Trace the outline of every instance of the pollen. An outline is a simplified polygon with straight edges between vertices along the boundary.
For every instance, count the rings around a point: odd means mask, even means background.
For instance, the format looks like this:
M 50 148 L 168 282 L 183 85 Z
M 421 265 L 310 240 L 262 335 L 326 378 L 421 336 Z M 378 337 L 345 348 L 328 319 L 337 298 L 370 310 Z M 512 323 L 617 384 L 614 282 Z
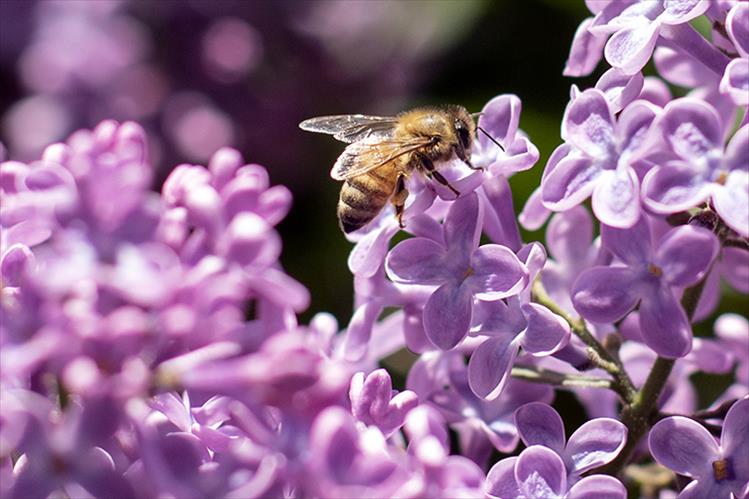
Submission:
M 712 462 L 714 477 L 716 481 L 720 481 L 733 478 L 733 474 L 731 464 L 729 460 L 725 459 L 721 459 Z
M 715 182 L 721 185 L 725 185 L 729 173 L 724 170 L 722 170 L 718 172 L 718 175 Z
M 470 276 L 474 273 L 473 269 L 470 267 L 468 267 L 464 273 L 462 277 L 462 280 L 464 280 Z
M 650 265 L 649 263 L 648 270 L 649 272 L 657 277 L 661 277 L 663 274 L 663 272 L 661 268 L 651 263 Z

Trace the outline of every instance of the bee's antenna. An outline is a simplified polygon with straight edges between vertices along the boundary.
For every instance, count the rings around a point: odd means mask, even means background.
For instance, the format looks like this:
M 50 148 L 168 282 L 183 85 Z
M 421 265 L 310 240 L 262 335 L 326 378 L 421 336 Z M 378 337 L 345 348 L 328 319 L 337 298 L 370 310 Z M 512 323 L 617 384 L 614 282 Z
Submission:
M 494 143 L 504 152 L 506 152 L 505 148 L 494 138 L 485 130 L 482 127 L 478 126 L 477 128 L 483 133 Z

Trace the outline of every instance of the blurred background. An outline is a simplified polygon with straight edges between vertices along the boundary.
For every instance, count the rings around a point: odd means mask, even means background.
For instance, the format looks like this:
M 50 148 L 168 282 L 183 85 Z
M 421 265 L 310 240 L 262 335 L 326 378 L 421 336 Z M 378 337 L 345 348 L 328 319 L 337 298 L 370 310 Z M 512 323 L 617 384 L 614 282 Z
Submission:
M 301 132 L 296 124 L 311 116 L 345 113 L 388 115 L 422 104 L 456 103 L 478 112 L 489 99 L 501 93 L 516 93 L 523 101 L 521 125 L 541 151 L 541 161 L 532 169 L 511 179 L 518 212 L 538 181 L 547 157 L 560 141 L 559 126 L 571 83 L 592 86 L 602 70 L 583 80 L 566 78 L 561 74 L 576 27 L 589 14 L 582 0 L 488 1 L 479 0 L 433 1 L 327 1 L 161 0 L 157 2 L 92 0 L 1 0 L 0 5 L 0 136 L 8 158 L 27 161 L 38 157 L 44 145 L 66 138 L 74 129 L 92 127 L 103 118 L 140 121 L 151 137 L 151 158 L 157 170 L 155 190 L 174 166 L 183 162 L 203 164 L 217 148 L 228 145 L 238 148 L 248 162 L 260 163 L 269 170 L 273 184 L 286 184 L 294 193 L 293 210 L 279 228 L 285 244 L 282 261 L 288 272 L 309 287 L 313 300 L 302 321 L 319 311 L 331 311 L 344 326 L 352 314 L 353 281 L 345 262 L 351 247 L 338 228 L 335 211 L 340 185 L 327 174 L 344 145 L 329 137 Z

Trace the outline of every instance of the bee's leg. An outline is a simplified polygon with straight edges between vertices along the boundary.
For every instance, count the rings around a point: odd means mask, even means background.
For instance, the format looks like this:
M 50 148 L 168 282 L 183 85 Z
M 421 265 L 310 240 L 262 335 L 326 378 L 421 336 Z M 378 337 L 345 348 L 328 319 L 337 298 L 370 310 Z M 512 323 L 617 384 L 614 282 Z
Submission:
M 460 192 L 452 186 L 446 178 L 434 168 L 433 162 L 427 157 L 423 155 L 419 154 L 417 157 L 419 158 L 421 167 L 426 171 L 428 176 L 433 177 L 440 183 L 446 186 L 458 197 L 460 196 Z
M 484 169 L 483 167 L 479 166 L 473 166 L 470 160 L 471 159 L 465 159 L 464 162 L 470 169 L 475 170 L 479 170 L 483 171 Z
M 395 189 L 391 201 L 394 206 L 397 220 L 401 229 L 405 228 L 405 225 L 402 219 L 406 200 L 409 194 L 409 193 L 405 186 L 405 181 L 406 175 L 401 171 L 398 175 Z

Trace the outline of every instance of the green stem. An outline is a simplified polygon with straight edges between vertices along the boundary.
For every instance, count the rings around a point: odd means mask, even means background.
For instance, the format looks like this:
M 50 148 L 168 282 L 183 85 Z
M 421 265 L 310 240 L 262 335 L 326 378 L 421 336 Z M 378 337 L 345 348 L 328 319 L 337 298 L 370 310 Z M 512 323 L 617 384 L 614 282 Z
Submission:
M 621 415 L 621 419 L 628 429 L 627 441 L 622 450 L 614 460 L 597 470 L 596 473 L 603 473 L 611 475 L 616 475 L 630 459 L 638 443 L 651 427 L 651 418 L 657 409 L 657 402 L 666 384 L 676 360 L 658 357 L 655 361 L 647 378 L 641 389 L 637 392 L 632 403 L 624 406 Z M 684 292 L 681 303 L 689 320 L 692 319 L 705 284 L 705 278 Z
M 563 373 L 556 371 L 535 367 L 523 366 L 517 366 L 512 368 L 511 375 L 516 378 L 532 382 L 547 384 L 556 386 L 610 389 L 616 390 L 615 384 L 612 380 L 598 377 Z
M 620 361 L 599 342 L 587 328 L 583 319 L 573 317 L 549 296 L 540 280 L 538 279 L 533 283 L 532 291 L 535 301 L 561 317 L 568 323 L 573 333 L 586 344 L 588 356 L 593 363 L 607 372 L 613 377 L 612 388 L 621 395 L 624 402 L 628 404 L 632 402 L 636 392 L 634 385 L 624 369 Z

